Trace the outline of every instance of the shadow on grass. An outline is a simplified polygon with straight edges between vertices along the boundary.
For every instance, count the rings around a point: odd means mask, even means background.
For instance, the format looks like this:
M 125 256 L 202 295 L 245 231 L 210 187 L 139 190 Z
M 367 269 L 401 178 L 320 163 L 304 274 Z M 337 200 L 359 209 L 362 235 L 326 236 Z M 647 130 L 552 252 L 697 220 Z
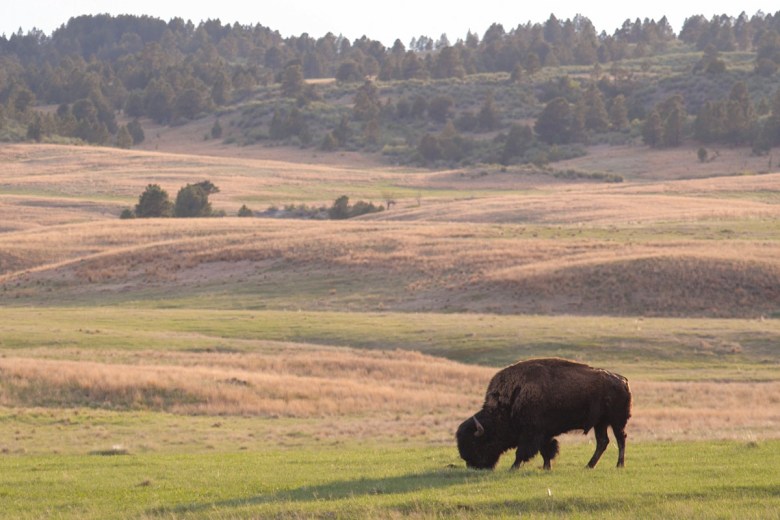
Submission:
M 756 486 L 721 485 L 702 489 L 674 492 L 667 490 L 652 489 L 628 494 L 618 492 L 604 496 L 562 496 L 545 494 L 497 500 L 475 500 L 474 495 L 461 500 L 445 497 L 421 499 L 412 497 L 390 505 L 382 506 L 403 514 L 424 513 L 431 509 L 442 516 L 472 514 L 480 518 L 521 514 L 588 515 L 605 515 L 610 512 L 629 517 L 635 514 L 641 516 L 662 506 L 673 507 L 715 501 L 729 507 L 734 500 L 760 503 L 765 500 L 780 501 L 780 485 Z M 477 486 L 503 476 L 499 473 L 460 469 L 447 469 L 383 478 L 364 478 L 336 481 L 324 484 L 221 500 L 198 503 L 185 503 L 168 507 L 159 507 L 146 511 L 149 516 L 172 516 L 221 511 L 229 515 L 230 510 L 268 504 L 297 504 L 304 509 L 307 503 L 317 503 L 322 512 L 335 508 L 341 512 L 345 504 L 337 504 L 339 500 L 387 496 L 443 489 L 466 484 Z M 370 509 L 370 504 L 363 504 Z
M 210 502 L 181 504 L 176 506 L 155 508 L 148 511 L 149 515 L 163 515 L 191 513 L 207 510 L 209 511 L 280 502 L 288 503 L 318 501 L 335 501 L 343 499 L 383 495 L 403 494 L 424 489 L 436 489 L 479 481 L 491 477 L 492 472 L 487 472 L 452 468 L 422 473 L 383 478 L 364 478 L 338 481 L 312 486 L 303 486 L 298 488 L 269 493 Z

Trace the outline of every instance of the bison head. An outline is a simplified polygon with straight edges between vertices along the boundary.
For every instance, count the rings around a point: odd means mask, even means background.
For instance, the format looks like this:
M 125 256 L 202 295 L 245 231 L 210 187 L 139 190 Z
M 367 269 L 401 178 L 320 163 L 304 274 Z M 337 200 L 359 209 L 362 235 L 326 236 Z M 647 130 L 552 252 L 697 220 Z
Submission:
M 496 415 L 483 409 L 460 425 L 456 434 L 458 448 L 461 458 L 465 460 L 468 467 L 478 469 L 493 469 L 504 451 L 509 448 L 505 439 L 504 430 L 500 425 L 500 419 Z

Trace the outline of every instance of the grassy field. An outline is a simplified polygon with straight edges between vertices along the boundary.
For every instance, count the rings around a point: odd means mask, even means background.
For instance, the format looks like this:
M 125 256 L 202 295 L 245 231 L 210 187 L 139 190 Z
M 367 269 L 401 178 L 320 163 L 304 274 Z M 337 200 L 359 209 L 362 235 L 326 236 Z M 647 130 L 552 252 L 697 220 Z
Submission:
M 622 173 L 627 182 L 561 181 L 547 172 L 487 167 L 461 171 L 410 171 L 280 150 L 225 149 L 211 141 L 195 154 L 165 135 L 172 153 L 35 145 L 0 145 L 0 362 L 0 518 L 136 518 L 449 518 L 540 517 L 659 518 L 772 517 L 780 505 L 775 473 L 780 419 L 780 176 L 738 150 L 723 151 L 714 162 L 699 166 L 692 150 L 600 149 L 565 166 L 586 172 Z M 466 471 L 454 445 L 454 429 L 482 405 L 485 386 L 497 367 L 536 356 L 562 356 L 609 368 L 629 377 L 634 395 L 627 468 L 616 471 L 612 445 L 594 472 L 582 469 L 592 450 L 592 436 L 566 435 L 552 473 L 541 472 L 537 459 L 517 473 L 507 471 L 509 460 L 493 473 Z M 243 218 L 118 220 L 148 183 L 160 183 L 173 197 L 179 187 L 208 178 L 221 188 L 213 205 L 231 215 L 242 205 L 328 204 L 341 194 L 376 202 L 395 199 L 393 210 L 347 222 Z
M 565 447 L 558 464 L 548 473 L 531 465 L 511 473 L 503 466 L 490 473 L 459 468 L 457 453 L 451 448 L 382 446 L 369 444 L 344 447 L 252 448 L 242 452 L 199 454 L 158 454 L 31 456 L 0 459 L 4 512 L 9 518 L 101 518 L 118 515 L 133 518 L 508 518 L 558 518 L 774 518 L 780 505 L 780 495 L 775 472 L 778 462 L 778 443 L 681 442 L 660 444 L 646 443 L 632 446 L 627 467 L 617 471 L 606 457 L 594 471 L 582 468 L 591 450 L 587 445 Z

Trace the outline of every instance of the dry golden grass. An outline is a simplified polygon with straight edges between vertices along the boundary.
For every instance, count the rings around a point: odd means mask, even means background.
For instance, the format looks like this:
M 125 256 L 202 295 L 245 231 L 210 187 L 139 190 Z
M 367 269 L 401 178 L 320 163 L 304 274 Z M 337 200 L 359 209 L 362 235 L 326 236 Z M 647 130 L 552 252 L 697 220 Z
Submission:
M 369 170 L 359 165 L 346 166 L 315 163 L 296 163 L 282 160 L 242 158 L 238 152 L 222 157 L 72 146 L 0 144 L 0 163 L 5 164 L 0 176 L 0 229 L 8 231 L 21 230 L 61 223 L 71 223 L 118 217 L 122 209 L 133 206 L 148 184 L 159 184 L 173 199 L 184 184 L 210 179 L 222 192 L 211 197 L 214 208 L 234 215 L 242 204 L 247 204 L 255 210 L 264 210 L 274 204 L 281 205 L 304 201 L 311 204 L 329 204 L 339 196 L 364 189 L 369 191 L 369 197 L 379 202 L 380 190 L 373 187 L 381 183 L 415 179 L 417 175 L 371 166 Z
M 143 119 L 142 124 L 145 130 L 146 140 L 138 146 L 136 150 L 153 152 L 162 151 L 168 153 L 189 156 L 233 159 L 238 158 L 256 161 L 265 161 L 319 166 L 326 165 L 343 169 L 382 169 L 386 167 L 381 158 L 360 152 L 339 151 L 334 153 L 322 152 L 316 148 L 308 149 L 285 146 L 238 146 L 231 144 L 223 144 L 223 139 L 216 140 L 212 139 L 204 140 L 204 136 L 209 134 L 216 118 L 212 116 L 196 120 L 186 125 L 171 127 L 157 124 L 148 119 Z M 231 119 L 220 117 L 220 121 L 223 128 L 229 129 Z M 331 80 L 324 79 L 320 81 L 327 82 Z M 229 136 L 229 130 L 223 138 Z
M 206 354 L 142 352 L 129 364 L 9 357 L 0 359 L 0 371 L 4 375 L 0 403 L 7 405 L 70 407 L 74 406 L 93 406 L 117 409 L 154 409 L 189 414 L 234 415 L 252 415 L 305 418 L 365 414 L 377 411 L 383 413 L 448 413 L 464 403 L 462 392 L 470 390 L 474 393 L 485 380 L 486 370 L 409 352 L 361 352 L 342 349 L 314 349 L 287 347 L 273 354 Z
M 332 440 L 378 437 L 414 437 L 422 440 L 448 442 L 458 422 L 480 408 L 486 386 L 495 369 L 464 365 L 411 352 L 373 352 L 281 344 L 275 352 L 249 353 L 138 352 L 128 359 L 128 353 L 115 353 L 123 362 L 55 359 L 51 356 L 75 354 L 71 352 L 37 352 L 37 357 L 8 357 L 0 359 L 0 405 L 8 407 L 46 407 L 53 408 L 87 407 L 129 411 L 152 410 L 182 414 L 309 419 L 342 424 L 326 436 Z M 776 438 L 780 412 L 780 383 L 736 383 L 631 381 L 635 404 L 629 431 L 632 439 L 653 440 L 675 439 Z M 111 352 L 101 352 L 102 357 L 111 357 Z M 353 428 L 359 422 L 360 432 Z
M 289 285 L 291 295 L 302 281 L 341 277 L 364 281 L 352 290 L 363 295 L 378 291 L 393 297 L 382 300 L 384 310 L 435 310 L 442 306 L 480 312 L 645 314 L 650 315 L 702 315 L 755 317 L 774 312 L 780 305 L 780 241 L 665 239 L 640 241 L 581 238 L 576 227 L 549 238 L 534 237 L 537 231 L 468 223 L 262 220 L 232 219 L 125 221 L 114 220 L 36 229 L 0 235 L 0 283 L 5 288 L 35 294 L 53 287 L 78 294 L 141 290 L 151 283 L 169 287 L 171 294 L 188 288 L 197 282 Z
M 702 382 L 647 382 L 639 381 L 630 383 L 635 401 L 631 427 L 632 435 L 657 440 L 668 440 L 721 438 L 742 439 L 777 437 L 777 426 L 780 422 L 780 383 Z
M 691 189 L 696 185 L 686 184 L 673 195 L 664 193 L 644 194 L 633 188 L 627 190 L 612 186 L 599 188 L 583 186 L 565 189 L 549 187 L 545 192 L 461 200 L 428 202 L 423 205 L 375 215 L 369 218 L 377 220 L 429 221 L 532 224 L 589 225 L 620 225 L 675 221 L 694 221 L 708 219 L 780 219 L 780 206 L 776 201 L 770 202 L 751 200 L 731 200 L 725 203 L 722 198 L 701 196 L 708 187 L 699 185 L 698 196 L 686 196 L 682 189 Z M 758 179 L 762 184 L 774 183 L 775 194 L 780 187 L 780 174 Z M 741 185 L 740 190 L 746 190 L 747 186 Z M 662 189 L 655 185 L 654 190 Z
M 708 148 L 711 161 L 703 163 L 697 157 L 698 146 L 686 146 L 658 151 L 642 145 L 610 146 L 603 145 L 589 148 L 588 154 L 582 157 L 556 163 L 556 167 L 564 170 L 569 168 L 584 171 L 619 174 L 632 180 L 649 181 L 663 181 L 735 175 L 777 172 L 777 161 L 772 161 L 772 156 L 754 156 L 749 148 Z
M 205 155 L 214 151 L 207 147 L 199 150 L 200 155 L 68 146 L 4 144 L 0 146 L 0 160 L 5 166 L 0 175 L 0 216 L 5 230 L 24 229 L 42 225 L 88 221 L 116 217 L 123 207 L 132 206 L 147 184 L 158 183 L 173 197 L 184 184 L 210 178 L 222 191 L 212 197 L 214 208 L 234 214 L 242 203 L 261 211 L 273 204 L 282 206 L 289 203 L 329 204 L 337 197 L 344 194 L 380 202 L 383 196 L 404 193 L 394 210 L 372 217 L 380 220 L 449 221 L 491 223 L 592 224 L 601 225 L 709 219 L 748 218 L 779 218 L 780 174 L 745 176 L 689 181 L 611 184 L 567 183 L 521 169 L 502 172 L 490 169 L 479 173 L 411 171 L 352 162 L 352 157 L 342 157 L 340 163 L 324 163 L 321 157 L 310 157 L 310 162 L 293 162 L 290 150 L 275 160 L 258 151 L 227 146 L 223 156 Z M 673 154 L 662 167 L 670 168 L 677 163 Z M 727 198 L 732 192 L 747 195 Z M 668 152 L 654 152 L 660 158 Z
M 757 317 L 780 310 L 780 242 L 773 226 L 780 218 L 780 174 L 675 181 L 705 174 L 691 151 L 654 152 L 633 148 L 601 151 L 561 166 L 618 174 L 643 181 L 612 185 L 562 182 L 527 172 L 414 172 L 362 164 L 344 165 L 351 157 L 329 154 L 326 163 L 310 152 L 291 163 L 293 150 L 261 152 L 208 142 L 196 147 L 183 134 L 160 129 L 145 146 L 191 153 L 181 154 L 58 146 L 0 145 L 0 293 L 6 302 L 59 304 L 79 295 L 96 305 L 114 296 L 178 298 L 202 291 L 207 301 L 213 291 L 247 298 L 236 305 L 270 306 L 271 292 L 284 293 L 299 308 L 368 310 L 733 316 Z M 392 436 L 451 442 L 456 423 L 477 409 L 492 371 L 406 352 L 381 353 L 284 344 L 271 353 L 102 352 L 100 357 L 44 348 L 33 354 L 3 351 L 0 360 L 0 405 L 15 407 L 97 407 L 159 410 L 185 414 L 311 419 L 311 432 L 325 429 L 336 439 L 375 438 L 378 430 Z M 776 437 L 780 384 L 632 381 L 636 402 L 631 437 L 650 439 Z M 120 209 L 132 205 L 147 183 L 160 183 L 173 197 L 181 185 L 210 178 L 222 191 L 213 197 L 214 208 L 234 212 L 243 202 L 256 209 L 261 202 L 327 202 L 344 193 L 377 194 L 398 189 L 406 195 L 392 211 L 349 222 L 284 221 L 267 219 L 117 220 Z M 725 150 L 713 164 L 724 174 L 760 171 L 757 161 L 727 172 L 743 158 Z M 335 279 L 326 297 L 314 294 Z M 295 434 L 302 425 L 277 427 Z

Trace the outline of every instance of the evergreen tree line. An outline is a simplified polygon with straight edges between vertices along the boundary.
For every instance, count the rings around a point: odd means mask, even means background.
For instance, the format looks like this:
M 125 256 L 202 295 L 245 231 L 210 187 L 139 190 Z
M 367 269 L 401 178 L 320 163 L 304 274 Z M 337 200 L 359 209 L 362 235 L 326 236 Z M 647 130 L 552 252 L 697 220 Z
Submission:
M 710 21 L 699 15 L 687 19 L 678 38 L 666 19 L 627 21 L 611 35 L 598 33 L 588 18 L 581 16 L 559 21 L 553 14 L 545 23 L 524 23 L 507 32 L 501 24 L 493 24 L 481 38 L 472 32 L 452 45 L 444 34 L 436 42 L 424 36 L 412 40 L 408 48 L 399 40 L 390 48 L 365 36 L 354 41 L 329 33 L 317 39 L 305 34 L 285 38 L 263 25 L 224 25 L 218 20 L 209 20 L 196 26 L 177 17 L 167 22 L 147 16 L 87 15 L 73 18 L 48 36 L 37 30 L 0 37 L 0 101 L 7 103 L 9 99 L 59 105 L 89 99 L 96 105 L 125 111 L 133 117 L 145 115 L 164 123 L 192 117 L 242 97 L 258 85 L 287 80 L 285 68 L 295 62 L 303 78 L 336 77 L 343 81 L 361 81 L 368 75 L 382 80 L 403 79 L 450 78 L 485 72 L 532 73 L 549 66 L 603 64 L 627 58 L 645 57 L 663 53 L 676 41 L 693 44 L 702 50 L 712 45 L 719 51 L 756 50 L 758 60 L 780 63 L 780 12 L 773 15 L 714 16 Z
M 734 84 L 728 96 L 722 99 L 706 101 L 702 107 L 694 114 L 688 114 L 683 97 L 679 95 L 672 96 L 652 109 L 643 124 L 642 133 L 644 142 L 653 147 L 671 147 L 680 145 L 685 138 L 692 138 L 703 144 L 723 144 L 733 146 L 750 145 L 755 154 L 765 154 L 774 146 L 780 145 L 780 89 L 777 90 L 768 106 L 755 107 L 751 99 L 746 84 L 740 81 Z
M 195 25 L 178 18 L 167 22 L 147 16 L 83 16 L 72 19 L 48 36 L 37 30 L 0 37 L 0 130 L 15 123 L 19 137 L 38 141 L 58 134 L 94 143 L 129 147 L 145 139 L 138 119 L 146 116 L 163 125 L 184 122 L 248 97 L 261 85 L 278 84 L 280 99 L 292 100 L 293 105 L 275 110 L 269 122 L 269 138 L 281 140 L 294 137 L 304 145 L 318 144 L 324 149 L 338 149 L 359 138 L 365 145 L 379 145 L 384 125 L 427 118 L 441 129 L 413 138 L 417 154 L 423 161 L 461 161 L 483 144 L 468 134 L 501 131 L 490 143 L 490 159 L 506 163 L 527 160 L 540 142 L 550 146 L 589 142 L 594 135 L 612 131 L 627 132 L 633 121 L 642 121 L 644 140 L 653 146 L 674 146 L 690 134 L 703 143 L 722 142 L 753 145 L 759 150 L 777 144 L 775 103 L 761 111 L 746 107 L 746 93 L 732 93 L 728 99 L 702 101 L 674 97 L 651 105 L 635 96 L 637 80 L 622 76 L 618 60 L 662 54 L 677 44 L 691 45 L 705 52 L 692 73 L 710 75 L 726 72 L 718 53 L 739 50 L 755 52 L 755 73 L 769 76 L 780 66 L 780 14 L 758 13 L 752 16 L 689 17 L 677 36 L 666 20 L 628 20 L 612 34 L 599 33 L 585 16 L 560 21 L 553 15 L 544 23 L 526 23 L 507 31 L 499 24 L 492 25 L 481 38 L 473 32 L 451 44 L 447 36 L 414 38 L 407 46 L 397 40 L 390 49 L 366 36 L 353 41 L 329 33 L 319 39 L 304 35 L 285 38 L 263 25 L 224 25 L 217 19 Z M 508 72 L 515 83 L 545 67 L 573 64 L 599 66 L 611 62 L 610 74 L 577 84 L 567 77 L 550 81 L 540 89 L 539 99 L 546 105 L 532 125 L 502 119 L 502 113 L 489 94 L 478 110 L 458 109 L 452 96 L 384 98 L 367 75 L 383 80 L 458 78 L 485 72 Z M 334 76 L 342 83 L 355 82 L 353 109 L 323 133 L 313 132 L 304 108 L 321 95 L 305 79 Z M 116 114 L 121 111 L 132 120 L 126 126 L 117 124 Z M 33 110 L 40 104 L 58 105 L 56 112 Z M 222 128 L 214 126 L 212 136 L 221 136 Z

